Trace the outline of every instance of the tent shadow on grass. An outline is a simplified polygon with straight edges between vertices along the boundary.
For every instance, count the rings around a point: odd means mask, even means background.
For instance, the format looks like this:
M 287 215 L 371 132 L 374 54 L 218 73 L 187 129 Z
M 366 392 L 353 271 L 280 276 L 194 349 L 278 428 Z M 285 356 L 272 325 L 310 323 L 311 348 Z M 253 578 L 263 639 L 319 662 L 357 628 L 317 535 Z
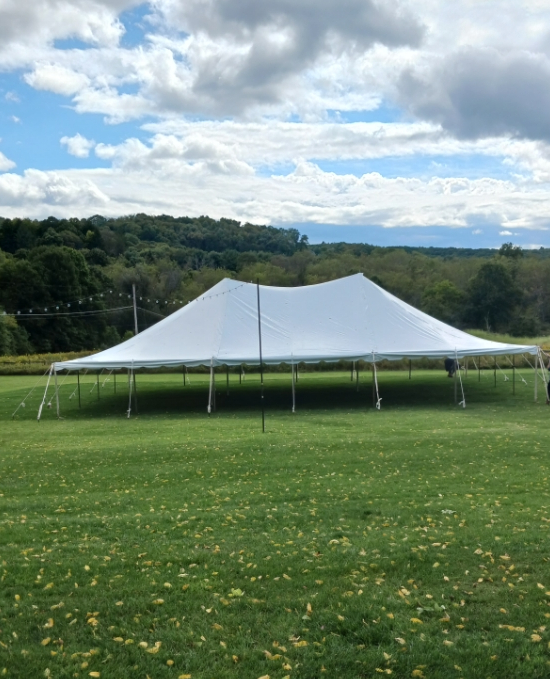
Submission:
M 137 413 L 133 402 L 131 415 L 181 417 L 203 415 L 207 420 L 208 381 L 203 377 L 191 376 L 192 384 L 185 386 L 174 376 L 144 373 L 137 376 Z M 365 372 L 359 379 L 359 392 L 347 373 L 304 373 L 296 386 L 297 417 L 308 411 L 336 411 L 377 412 L 373 406 L 372 375 Z M 463 409 L 454 403 L 454 382 L 441 371 L 415 371 L 410 381 L 406 372 L 391 371 L 379 373 L 379 388 L 382 399 L 381 411 L 398 408 L 428 408 L 444 411 Z M 69 401 L 68 396 L 74 392 L 74 384 L 68 383 L 60 388 L 61 416 L 74 418 L 125 416 L 128 405 L 128 389 L 125 380 L 119 378 L 115 395 L 112 383 L 106 382 L 102 389 L 98 400 L 96 388 L 90 393 L 90 383 L 81 385 L 82 400 L 80 410 L 76 396 Z M 510 405 L 517 401 L 528 402 L 533 400 L 533 376 L 524 371 L 528 381 L 527 386 L 517 377 L 514 396 L 511 377 L 507 382 L 498 374 L 496 389 L 492 372 L 485 371 L 478 382 L 478 374 L 473 372 L 463 381 L 468 408 L 485 404 L 496 406 Z M 228 395 L 225 376 L 218 374 L 216 385 L 216 411 L 210 416 L 238 415 L 242 417 L 258 416 L 261 408 L 259 375 L 250 375 L 243 384 L 239 384 L 237 376 L 231 375 Z M 265 413 L 291 414 L 291 376 L 279 374 L 265 376 Z M 458 385 L 458 402 L 463 398 Z M 539 398 L 545 398 L 540 387 Z

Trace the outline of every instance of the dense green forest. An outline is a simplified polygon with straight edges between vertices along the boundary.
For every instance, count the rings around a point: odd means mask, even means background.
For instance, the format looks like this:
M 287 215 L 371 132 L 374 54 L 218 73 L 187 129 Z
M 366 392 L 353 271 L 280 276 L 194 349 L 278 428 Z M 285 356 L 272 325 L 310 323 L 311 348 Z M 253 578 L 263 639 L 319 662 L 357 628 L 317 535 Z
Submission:
M 112 346 L 131 333 L 134 326 L 130 295 L 135 283 L 138 297 L 140 331 L 161 319 L 226 277 L 281 286 L 298 286 L 321 282 L 360 272 L 401 299 L 446 322 L 462 328 L 478 328 L 521 336 L 545 333 L 550 329 L 550 249 L 526 251 L 507 242 L 498 251 L 465 249 L 377 247 L 366 244 L 327 243 L 312 245 L 296 230 L 246 224 L 227 219 L 137 215 L 109 219 L 97 215 L 86 219 L 0 219 L 0 355 L 97 349 Z

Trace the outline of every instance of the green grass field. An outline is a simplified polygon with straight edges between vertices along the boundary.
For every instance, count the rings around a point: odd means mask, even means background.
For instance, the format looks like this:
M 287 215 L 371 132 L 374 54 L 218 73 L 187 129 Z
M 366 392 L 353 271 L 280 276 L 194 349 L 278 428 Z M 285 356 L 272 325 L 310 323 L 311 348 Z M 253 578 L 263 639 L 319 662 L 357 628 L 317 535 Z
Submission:
M 541 381 L 538 404 L 533 403 L 533 371 L 518 372 L 515 387 L 499 371 L 495 389 L 492 372 L 470 373 L 465 381 L 467 409 L 454 406 L 453 383 L 442 371 L 413 372 L 411 381 L 406 373 L 380 373 L 381 411 L 373 410 L 370 374 L 361 375 L 359 392 L 347 374 L 303 373 L 297 386 L 297 414 L 291 414 L 290 375 L 268 375 L 266 389 L 266 434 L 261 433 L 258 375 L 249 375 L 242 386 L 233 374 L 228 396 L 224 377 L 218 377 L 217 412 L 206 415 L 208 376 L 194 375 L 185 389 L 179 375 L 138 375 L 138 416 L 126 419 L 128 395 L 124 377 L 105 382 L 98 401 L 92 377 L 82 378 L 80 410 L 72 375 L 60 387 L 62 421 L 55 418 L 55 405 L 35 421 L 45 382 L 10 419 L 37 377 L 0 377 L 0 676 L 32 678 L 173 679 L 372 677 L 481 678 L 550 677 L 550 573 L 549 416 Z

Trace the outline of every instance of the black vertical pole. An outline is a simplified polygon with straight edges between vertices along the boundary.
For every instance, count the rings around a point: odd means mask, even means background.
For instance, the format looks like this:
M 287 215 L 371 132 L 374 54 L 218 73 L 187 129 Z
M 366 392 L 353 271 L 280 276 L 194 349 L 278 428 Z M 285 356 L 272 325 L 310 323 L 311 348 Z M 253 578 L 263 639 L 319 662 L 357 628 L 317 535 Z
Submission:
M 139 414 L 138 407 L 137 395 L 136 378 L 136 374 L 134 370 L 133 373 L 133 377 L 134 397 L 134 403 L 136 414 Z
M 80 384 L 80 378 L 79 380 L 80 374 L 81 373 L 77 372 L 77 376 L 78 392 L 78 398 L 79 408 L 81 408 L 81 397 Z
M 97 386 L 97 398 L 99 401 L 100 397 L 100 388 L 99 379 L 100 371 L 97 371 L 97 376 L 96 380 Z
M 497 360 L 495 355 L 494 360 L 494 387 L 496 387 L 496 380 L 497 364 Z
M 513 355 L 512 361 L 513 379 L 513 393 L 515 396 L 515 355 Z
M 411 359 L 409 359 L 409 380 L 411 379 L 412 363 Z
M 262 432 L 265 432 L 265 421 L 264 398 L 264 390 L 263 367 L 262 345 L 261 322 L 260 294 L 259 278 L 257 281 L 257 298 L 258 320 L 259 346 L 260 371 L 261 383 L 261 397 L 262 419 Z

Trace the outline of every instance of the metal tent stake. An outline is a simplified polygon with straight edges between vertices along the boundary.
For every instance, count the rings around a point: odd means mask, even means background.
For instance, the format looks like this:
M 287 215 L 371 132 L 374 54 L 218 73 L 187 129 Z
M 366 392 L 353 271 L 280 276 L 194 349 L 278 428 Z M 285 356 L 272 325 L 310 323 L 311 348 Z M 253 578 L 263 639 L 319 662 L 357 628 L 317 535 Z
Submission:
M 261 389 L 261 398 L 262 420 L 262 432 L 265 433 L 265 417 L 264 394 L 263 362 L 262 349 L 261 317 L 260 296 L 260 290 L 259 279 L 257 279 L 257 300 L 258 322 L 259 351 L 260 367 Z

